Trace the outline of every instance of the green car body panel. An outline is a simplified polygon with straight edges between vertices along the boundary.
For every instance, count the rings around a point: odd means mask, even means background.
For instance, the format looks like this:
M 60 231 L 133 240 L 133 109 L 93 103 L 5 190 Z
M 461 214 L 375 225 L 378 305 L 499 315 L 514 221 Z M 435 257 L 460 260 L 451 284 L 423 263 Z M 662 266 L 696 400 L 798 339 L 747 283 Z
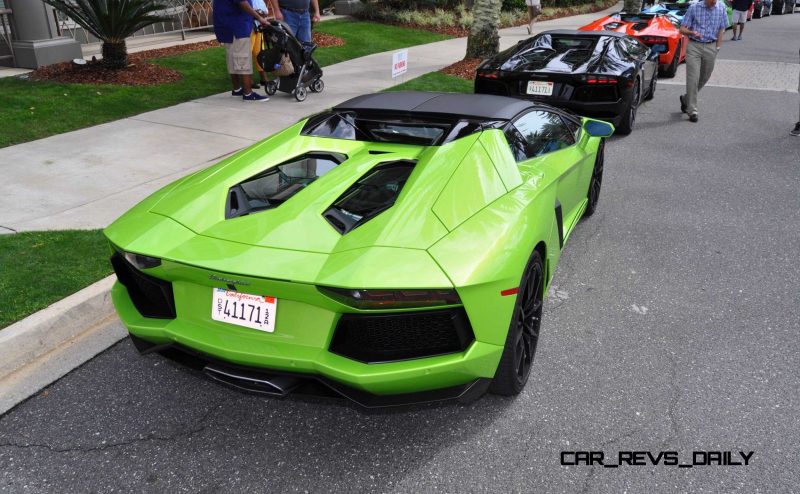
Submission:
M 500 292 L 517 287 L 532 250 L 538 249 L 544 260 L 548 287 L 564 243 L 584 211 L 595 158 L 602 139 L 582 130 L 575 145 L 517 164 L 502 129 L 484 129 L 443 144 L 427 146 L 300 135 L 308 120 L 304 121 L 155 192 L 104 230 L 114 249 L 162 259 L 159 266 L 142 270 L 149 276 L 171 282 L 177 318 L 167 319 L 144 317 L 136 308 L 125 286 L 117 281 L 111 294 L 120 318 L 132 335 L 154 344 L 179 344 L 230 363 L 249 367 L 321 376 L 375 395 L 410 393 L 460 385 L 496 375 L 517 298 Z M 456 289 L 476 339 L 463 352 L 382 363 L 364 363 L 328 351 L 338 320 L 344 314 L 373 314 L 385 311 L 356 309 L 325 295 L 317 287 L 361 289 Z M 287 160 L 313 152 L 345 154 L 346 159 L 277 207 L 226 220 L 225 203 L 229 188 Z M 378 164 L 400 160 L 417 162 L 394 205 L 346 234 L 339 233 L 323 216 L 324 211 L 355 182 Z M 213 288 L 226 288 L 226 281 L 236 281 L 240 292 L 278 297 L 274 332 L 269 333 L 210 319 Z M 563 236 L 560 240 L 555 207 L 560 202 L 563 214 Z M 428 308 L 393 309 L 392 313 L 432 310 Z

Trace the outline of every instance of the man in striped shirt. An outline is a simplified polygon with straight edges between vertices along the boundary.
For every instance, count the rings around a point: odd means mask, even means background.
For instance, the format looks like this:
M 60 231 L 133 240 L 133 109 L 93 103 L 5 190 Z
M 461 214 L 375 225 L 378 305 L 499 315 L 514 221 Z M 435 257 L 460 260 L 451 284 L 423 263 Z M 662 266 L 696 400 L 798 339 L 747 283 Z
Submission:
M 702 0 L 691 5 L 683 18 L 679 31 L 689 37 L 689 44 L 686 51 L 686 94 L 680 96 L 681 110 L 689 115 L 690 122 L 698 122 L 697 99 L 698 93 L 708 81 L 712 74 L 717 54 L 721 47 L 723 34 L 728 25 L 727 15 L 725 6 L 716 0 Z

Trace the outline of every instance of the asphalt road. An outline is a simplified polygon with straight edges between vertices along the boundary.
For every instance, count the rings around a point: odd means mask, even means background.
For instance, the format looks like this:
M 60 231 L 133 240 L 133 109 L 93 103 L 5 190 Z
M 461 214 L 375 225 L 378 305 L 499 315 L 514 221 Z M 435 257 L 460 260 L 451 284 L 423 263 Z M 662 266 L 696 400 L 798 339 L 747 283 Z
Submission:
M 681 86 L 661 84 L 655 99 L 642 107 L 635 134 L 609 142 L 601 201 L 597 214 L 577 227 L 564 251 L 547 304 L 534 373 L 524 393 L 515 399 L 487 396 L 472 405 L 425 406 L 371 414 L 336 401 L 291 398 L 283 401 L 244 395 L 215 384 L 156 357 L 139 357 L 127 341 L 118 344 L 0 418 L 0 492 L 276 492 L 301 491 L 494 492 L 797 492 L 800 481 L 800 272 L 797 261 L 800 250 L 800 139 L 787 135 L 798 116 L 798 93 L 708 87 L 701 94 L 701 121 L 692 125 L 677 110 Z M 621 451 L 678 451 L 682 463 L 692 462 L 694 451 L 754 451 L 748 466 L 622 466 L 618 468 L 560 465 L 561 451 L 604 451 L 607 458 Z M 800 15 L 768 18 L 749 23 L 742 43 L 726 46 L 725 56 L 798 63 Z

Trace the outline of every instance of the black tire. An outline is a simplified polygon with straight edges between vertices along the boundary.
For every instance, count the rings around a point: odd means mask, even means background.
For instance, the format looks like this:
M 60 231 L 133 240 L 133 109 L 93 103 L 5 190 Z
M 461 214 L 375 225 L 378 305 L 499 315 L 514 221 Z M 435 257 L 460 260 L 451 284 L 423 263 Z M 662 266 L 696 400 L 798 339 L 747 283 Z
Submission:
M 679 41 L 675 54 L 672 61 L 668 67 L 662 74 L 666 77 L 671 78 L 675 76 L 678 66 L 680 62 L 680 55 L 682 47 L 682 41 Z
M 271 80 L 273 81 L 268 81 L 265 85 L 265 93 L 270 96 L 274 95 L 277 91 L 278 85 L 277 81 Z
M 501 359 L 489 389 L 491 393 L 507 396 L 517 395 L 522 391 L 529 377 L 538 341 L 539 333 L 541 326 L 541 319 L 545 281 L 543 261 L 538 251 L 534 251 L 527 264 L 520 283 L 519 291 L 512 318 Z
M 587 194 L 588 201 L 583 216 L 588 217 L 594 214 L 598 204 L 602 183 L 602 179 L 604 164 L 604 155 L 605 139 L 602 139 L 597 151 L 596 158 Z
M 656 70 L 653 75 L 648 91 L 647 95 L 645 98 L 646 101 L 652 100 L 654 98 L 656 89 L 657 87 L 658 75 L 658 71 Z
M 295 89 L 294 93 L 295 99 L 299 102 L 300 102 L 304 101 L 307 97 L 307 89 L 303 86 L 299 86 Z
M 623 135 L 629 135 L 632 131 L 635 124 L 636 114 L 641 98 L 641 82 L 637 79 L 633 88 L 631 100 L 628 107 L 626 108 L 624 116 L 616 130 L 617 133 Z
M 321 93 L 324 89 L 324 82 L 320 79 L 315 79 L 310 86 L 311 91 L 317 93 Z

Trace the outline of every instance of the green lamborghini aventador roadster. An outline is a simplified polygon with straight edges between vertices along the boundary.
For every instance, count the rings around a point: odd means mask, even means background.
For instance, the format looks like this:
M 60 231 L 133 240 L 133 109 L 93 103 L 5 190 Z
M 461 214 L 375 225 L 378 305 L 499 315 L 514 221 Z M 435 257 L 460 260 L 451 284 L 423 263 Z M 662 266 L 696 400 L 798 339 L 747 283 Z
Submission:
M 591 215 L 597 206 L 603 170 L 604 138 L 613 133 L 613 126 L 540 104 L 498 96 L 410 92 L 360 96 L 307 119 L 212 166 L 173 183 L 144 200 L 104 230 L 113 248 L 112 263 L 118 279 L 112 291 L 113 301 L 137 348 L 143 353 L 155 351 L 193 367 L 222 382 L 251 391 L 283 396 L 292 391 L 343 395 L 367 407 L 457 398 L 468 401 L 488 391 L 506 395 L 519 394 L 528 379 L 539 334 L 543 300 L 566 240 L 582 216 Z

